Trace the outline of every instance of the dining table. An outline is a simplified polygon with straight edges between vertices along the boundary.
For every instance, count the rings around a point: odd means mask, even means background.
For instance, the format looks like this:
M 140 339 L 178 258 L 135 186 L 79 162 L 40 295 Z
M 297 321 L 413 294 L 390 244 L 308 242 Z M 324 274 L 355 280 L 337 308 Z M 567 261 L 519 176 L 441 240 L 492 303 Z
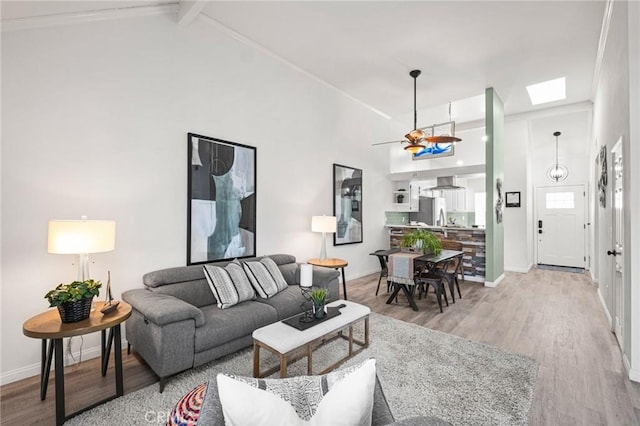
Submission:
M 401 290 L 403 291 L 411 308 L 415 311 L 419 310 L 414 298 L 416 281 L 419 280 L 417 272 L 421 271 L 421 275 L 429 275 L 438 268 L 458 257 L 463 257 L 464 251 L 448 250 L 441 250 L 439 254 L 425 254 L 409 252 L 404 252 L 396 248 L 376 252 L 377 255 L 387 256 L 388 272 L 387 280 L 392 284 L 394 289 L 386 304 L 391 304 Z M 441 313 L 442 311 L 441 303 L 438 297 Z M 437 297 L 439 292 L 437 289 Z

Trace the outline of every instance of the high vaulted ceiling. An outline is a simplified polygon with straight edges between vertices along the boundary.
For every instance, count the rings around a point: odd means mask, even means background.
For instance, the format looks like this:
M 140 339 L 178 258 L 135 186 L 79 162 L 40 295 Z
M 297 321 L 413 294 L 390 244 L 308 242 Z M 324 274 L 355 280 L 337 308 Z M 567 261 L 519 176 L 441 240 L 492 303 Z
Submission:
M 460 121 L 480 118 L 483 106 L 482 95 L 486 87 L 494 87 L 505 102 L 505 113 L 510 114 L 590 100 L 600 34 L 606 3 L 602 1 L 338 1 L 233 1 L 191 2 L 182 1 L 182 9 L 198 4 L 198 12 L 370 107 L 403 123 L 412 124 L 413 84 L 408 74 L 411 69 L 422 69 L 422 74 L 417 81 L 418 125 L 427 125 L 447 120 L 447 103 L 452 102 L 453 119 Z M 3 20 L 75 12 L 155 5 L 166 3 L 145 1 L 58 2 L 2 1 Z M 567 100 L 533 107 L 530 102 L 524 86 L 564 76 L 567 81 Z

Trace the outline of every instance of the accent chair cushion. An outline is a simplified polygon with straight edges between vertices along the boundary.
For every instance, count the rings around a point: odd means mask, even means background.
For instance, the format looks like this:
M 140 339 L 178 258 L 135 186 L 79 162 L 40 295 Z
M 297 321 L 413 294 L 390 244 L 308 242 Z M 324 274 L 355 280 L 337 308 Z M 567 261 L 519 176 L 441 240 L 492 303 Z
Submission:
M 225 309 L 244 301 L 255 299 L 255 292 L 245 273 L 243 268 L 237 263 L 231 262 L 225 267 L 208 264 L 203 266 L 204 273 L 212 292 L 216 299 L 218 307 Z
M 243 262 L 243 267 L 254 289 L 259 297 L 267 299 L 289 287 L 278 267 L 276 263 L 269 257 L 265 257 L 258 261 L 247 261 Z
M 226 425 L 273 425 L 277 424 L 296 425 L 371 425 L 373 405 L 373 397 L 376 379 L 375 359 L 370 359 L 360 364 L 321 376 L 300 376 L 283 379 L 260 379 L 220 374 L 217 377 L 218 392 Z

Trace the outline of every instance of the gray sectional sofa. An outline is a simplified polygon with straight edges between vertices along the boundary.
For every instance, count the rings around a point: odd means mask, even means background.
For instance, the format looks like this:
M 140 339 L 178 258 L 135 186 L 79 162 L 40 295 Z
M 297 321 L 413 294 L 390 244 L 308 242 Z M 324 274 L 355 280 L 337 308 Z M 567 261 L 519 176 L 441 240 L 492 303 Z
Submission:
M 148 273 L 143 276 L 144 289 L 137 289 L 124 292 L 122 298 L 133 307 L 132 316 L 125 323 L 127 341 L 160 378 L 160 392 L 162 392 L 169 376 L 203 364 L 252 345 L 252 332 L 256 329 L 299 313 L 304 299 L 299 289 L 300 268 L 294 256 L 284 254 L 268 255 L 276 263 L 289 287 L 285 290 L 268 299 L 258 299 L 241 303 L 226 309 L 219 308 L 206 280 L 202 265 L 169 268 Z M 331 269 L 313 267 L 313 285 L 328 288 L 330 301 L 339 299 L 338 272 Z M 215 262 L 216 265 L 225 266 L 229 262 Z M 254 261 L 262 258 L 250 258 L 241 261 Z

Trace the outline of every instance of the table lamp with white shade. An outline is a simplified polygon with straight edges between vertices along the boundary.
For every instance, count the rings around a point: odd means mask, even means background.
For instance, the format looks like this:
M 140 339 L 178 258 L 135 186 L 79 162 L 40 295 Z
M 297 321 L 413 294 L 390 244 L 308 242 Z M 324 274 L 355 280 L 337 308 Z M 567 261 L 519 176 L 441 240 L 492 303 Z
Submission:
M 312 216 L 312 232 L 318 232 L 322 233 L 322 243 L 321 247 L 320 260 L 327 260 L 326 241 L 326 233 L 335 233 L 337 228 L 337 221 L 335 216 Z
M 88 220 L 84 217 L 80 220 L 50 220 L 48 226 L 48 253 L 59 254 L 74 254 L 78 255 L 78 281 L 84 281 L 89 279 L 89 254 L 113 251 L 115 248 L 115 222 L 103 220 Z
M 89 268 L 89 254 L 113 251 L 115 247 L 115 231 L 116 225 L 114 221 L 102 220 L 88 220 L 84 215 L 81 220 L 50 220 L 48 224 L 48 253 L 59 254 L 74 254 L 78 256 L 78 280 L 83 282 L 90 279 Z M 106 290 L 106 297 L 105 308 L 117 306 L 117 302 L 111 300 L 110 281 L 109 277 Z

